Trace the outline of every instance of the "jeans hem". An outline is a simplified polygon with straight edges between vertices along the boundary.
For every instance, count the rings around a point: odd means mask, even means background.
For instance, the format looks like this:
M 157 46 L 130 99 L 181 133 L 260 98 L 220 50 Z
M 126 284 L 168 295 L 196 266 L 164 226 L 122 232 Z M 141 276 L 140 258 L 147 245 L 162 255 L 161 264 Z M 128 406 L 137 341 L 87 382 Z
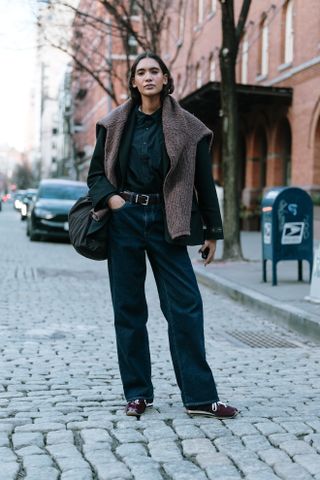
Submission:
M 130 399 L 126 399 L 127 403 L 140 399 L 138 400 L 144 400 L 148 403 L 153 403 L 154 399 L 152 398 L 147 398 L 143 396 L 136 396 Z
M 185 403 L 184 404 L 185 407 L 187 408 L 195 406 L 206 405 L 218 402 L 219 400 L 219 398 L 212 400 L 207 400 L 199 402 Z

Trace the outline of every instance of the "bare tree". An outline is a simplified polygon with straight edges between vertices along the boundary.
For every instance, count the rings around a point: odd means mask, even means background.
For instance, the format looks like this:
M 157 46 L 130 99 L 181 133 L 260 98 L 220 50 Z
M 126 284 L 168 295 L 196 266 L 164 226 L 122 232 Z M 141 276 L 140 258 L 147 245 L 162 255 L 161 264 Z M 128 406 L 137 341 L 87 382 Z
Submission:
M 80 98 L 89 89 L 92 83 L 96 83 L 108 94 L 115 104 L 120 104 L 118 93 L 115 88 L 115 83 L 120 84 L 126 91 L 126 81 L 132 58 L 138 48 L 144 51 L 149 50 L 161 55 L 161 34 L 165 29 L 165 24 L 168 14 L 168 10 L 172 5 L 172 0 L 94 0 L 89 3 L 89 8 L 83 8 L 80 1 L 78 8 L 68 0 L 50 0 L 48 7 L 51 11 L 50 29 L 47 28 L 47 22 L 45 18 L 38 17 L 38 25 L 43 43 L 52 46 L 70 56 L 74 65 L 74 81 L 81 77 L 82 83 L 79 87 Z M 70 37 L 70 29 L 66 28 L 61 20 L 64 11 L 74 16 L 72 27 L 73 33 Z M 122 60 L 113 60 L 112 55 L 115 42 L 120 42 L 120 50 L 122 54 Z M 176 50 L 171 57 L 170 68 L 176 59 L 181 45 L 177 45 Z M 101 9 L 106 11 L 106 15 L 101 14 Z M 140 21 L 136 20 L 139 14 Z
M 17 164 L 16 165 L 13 172 L 12 181 L 16 184 L 18 189 L 24 189 L 32 187 L 34 182 L 34 178 L 31 167 L 29 163 L 26 158 L 24 158 L 21 163 Z
M 224 184 L 224 231 L 225 235 L 223 257 L 225 259 L 233 259 L 235 260 L 243 258 L 240 241 L 240 231 L 238 177 L 239 168 L 238 125 L 238 108 L 236 86 L 236 61 L 240 42 L 244 29 L 250 6 L 252 0 L 243 0 L 242 6 L 237 24 L 235 23 L 234 12 L 234 0 L 220 0 L 222 15 L 222 44 L 219 55 L 220 60 L 221 82 L 222 128 L 223 164 Z
M 94 83 L 99 85 L 116 104 L 120 103 L 119 95 L 115 88 L 115 84 L 120 85 L 125 92 L 127 85 L 127 75 L 130 68 L 132 56 L 136 54 L 137 49 L 144 51 L 149 50 L 162 56 L 167 53 L 164 46 L 163 35 L 168 35 L 170 39 L 170 55 L 165 58 L 170 71 L 179 57 L 183 39 L 178 37 L 177 29 L 168 29 L 168 20 L 172 15 L 177 18 L 181 15 L 185 23 L 190 0 L 94 0 L 83 6 L 81 0 L 78 6 L 71 0 L 49 0 L 47 7 L 51 10 L 50 29 L 46 18 L 38 17 L 38 26 L 41 33 L 41 40 L 44 45 L 49 45 L 65 53 L 72 59 L 74 68 L 73 77 L 73 82 L 77 83 L 79 78 L 79 100 L 87 92 Z M 193 30 L 186 57 L 185 67 L 184 84 L 180 86 L 178 97 L 182 96 L 186 89 L 190 75 L 190 61 L 199 31 Z M 121 43 L 122 60 L 113 60 L 112 54 L 116 41 Z M 62 19 L 65 14 L 73 16 L 72 28 L 66 26 Z

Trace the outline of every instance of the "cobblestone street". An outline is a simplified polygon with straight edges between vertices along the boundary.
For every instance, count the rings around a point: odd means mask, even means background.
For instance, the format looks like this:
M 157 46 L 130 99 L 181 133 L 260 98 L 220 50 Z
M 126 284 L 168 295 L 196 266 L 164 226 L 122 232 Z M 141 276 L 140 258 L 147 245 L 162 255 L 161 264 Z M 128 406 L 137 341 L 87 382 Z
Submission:
M 80 257 L 69 244 L 58 242 L 30 242 L 25 233 L 25 225 L 10 205 L 5 205 L 0 215 L 0 330 L 1 368 L 0 377 L 0 480 L 161 480 L 240 480 L 299 480 L 320 479 L 320 414 L 319 345 L 277 326 L 262 312 L 254 311 L 201 286 L 205 309 L 206 343 L 208 359 L 214 373 L 221 399 L 241 409 L 241 414 L 235 420 L 223 421 L 206 418 L 191 418 L 185 413 L 175 381 L 169 353 L 166 323 L 160 311 L 156 289 L 152 276 L 148 275 L 147 292 L 150 308 L 149 328 L 155 390 L 155 404 L 140 420 L 124 416 L 124 400 L 117 366 L 112 311 L 105 263 L 93 262 Z

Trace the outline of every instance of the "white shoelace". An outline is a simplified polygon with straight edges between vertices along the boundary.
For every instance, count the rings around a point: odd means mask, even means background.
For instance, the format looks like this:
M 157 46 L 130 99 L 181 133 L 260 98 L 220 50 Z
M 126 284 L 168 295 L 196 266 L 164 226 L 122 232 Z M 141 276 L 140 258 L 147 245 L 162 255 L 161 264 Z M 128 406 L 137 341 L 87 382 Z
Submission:
M 214 411 L 216 411 L 218 407 L 218 405 L 222 405 L 222 406 L 226 407 L 228 406 L 224 403 L 220 401 L 216 402 L 215 401 L 212 405 L 213 412 Z
M 153 404 L 153 402 L 148 402 L 145 400 L 143 400 L 147 407 L 148 406 L 152 406 Z M 133 403 L 138 404 L 140 403 L 141 399 L 137 399 L 133 401 Z

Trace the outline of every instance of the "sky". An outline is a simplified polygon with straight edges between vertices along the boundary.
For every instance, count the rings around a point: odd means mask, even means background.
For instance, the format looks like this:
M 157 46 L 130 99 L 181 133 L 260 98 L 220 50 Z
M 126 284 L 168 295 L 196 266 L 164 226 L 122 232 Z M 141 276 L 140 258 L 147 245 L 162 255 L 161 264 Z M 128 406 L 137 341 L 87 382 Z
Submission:
M 35 0 L 0 0 L 0 145 L 8 145 L 22 151 L 27 147 L 27 138 L 28 124 L 36 120 L 30 116 L 31 91 L 36 78 L 35 71 L 36 46 L 35 23 Z

